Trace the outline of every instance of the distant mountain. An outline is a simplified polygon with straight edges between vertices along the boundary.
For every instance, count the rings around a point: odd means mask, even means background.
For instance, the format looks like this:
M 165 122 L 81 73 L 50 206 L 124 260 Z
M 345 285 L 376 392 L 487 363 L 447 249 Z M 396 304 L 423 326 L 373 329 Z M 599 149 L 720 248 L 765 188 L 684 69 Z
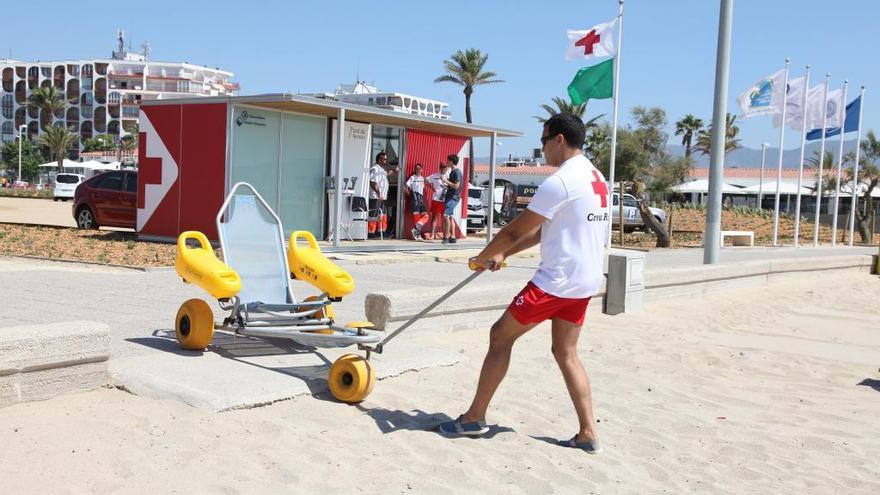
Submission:
M 725 154 L 725 167 L 759 168 L 761 164 L 762 149 L 742 148 Z M 783 168 L 797 168 L 800 155 L 800 147 L 792 149 L 785 149 L 783 155 Z M 765 167 L 776 167 L 778 160 L 778 147 L 767 147 Z M 811 157 L 820 150 L 821 142 L 817 141 L 807 142 L 805 149 L 805 161 Z M 709 167 L 709 156 L 698 153 L 691 153 L 696 167 L 705 168 Z M 826 139 L 826 152 L 831 151 L 834 155 L 836 160 L 839 147 L 839 142 L 836 137 L 832 139 Z M 680 145 L 669 145 L 668 149 L 673 156 L 684 156 L 684 147 Z M 854 150 L 856 145 L 856 139 L 844 141 L 844 153 Z
M 725 154 L 725 167 L 759 168 L 761 164 L 762 149 L 742 148 Z M 783 168 L 797 168 L 800 154 L 800 147 L 792 149 L 786 149 L 783 154 Z M 767 147 L 765 167 L 776 167 L 778 162 L 778 147 Z M 696 168 L 709 168 L 709 156 L 693 151 L 692 156 Z M 805 148 L 805 161 L 814 156 L 814 152 L 820 151 L 821 142 L 817 141 L 808 141 Z M 826 152 L 832 152 L 836 161 L 840 142 L 835 138 L 826 139 Z M 668 151 L 674 156 L 679 157 L 684 155 L 684 146 L 673 144 L 667 146 Z M 856 145 L 856 139 L 844 141 L 844 154 L 854 150 Z M 489 164 L 489 157 L 476 157 L 476 164 Z M 507 158 L 496 157 L 499 163 Z

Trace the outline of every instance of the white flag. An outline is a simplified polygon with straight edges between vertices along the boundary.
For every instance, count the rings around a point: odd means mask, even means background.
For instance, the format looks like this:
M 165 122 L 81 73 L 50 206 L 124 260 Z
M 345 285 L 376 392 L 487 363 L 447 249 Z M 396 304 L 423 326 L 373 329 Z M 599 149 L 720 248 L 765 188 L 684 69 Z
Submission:
M 823 119 L 822 110 L 823 106 L 824 84 L 810 89 L 807 128 L 810 129 L 821 129 L 823 124 Z M 827 103 L 824 107 L 826 111 L 826 120 L 825 124 L 826 128 L 839 127 L 841 123 L 840 114 L 843 107 L 843 93 L 842 89 L 828 90 Z
M 569 44 L 565 56 L 566 60 L 587 59 L 591 58 L 612 56 L 616 54 L 613 39 L 613 28 L 616 22 L 616 18 L 609 22 L 603 23 L 586 30 L 567 30 L 567 35 L 569 40 Z
M 801 130 L 804 113 L 803 104 L 803 97 L 805 89 L 805 77 L 793 79 L 789 79 L 787 89 L 785 125 L 793 129 Z M 774 115 L 773 124 L 775 128 L 781 127 L 782 113 Z M 808 100 L 808 108 L 810 102 Z
M 749 117 L 782 113 L 783 95 L 784 71 L 782 70 L 757 81 L 752 87 L 742 93 L 737 99 L 739 105 L 743 112 L 742 117 Z

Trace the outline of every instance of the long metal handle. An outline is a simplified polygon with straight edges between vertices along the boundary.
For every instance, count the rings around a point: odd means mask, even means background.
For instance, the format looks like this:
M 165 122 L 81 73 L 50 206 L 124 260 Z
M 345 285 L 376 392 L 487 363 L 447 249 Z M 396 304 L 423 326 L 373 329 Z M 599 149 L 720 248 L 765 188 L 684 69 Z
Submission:
M 445 293 L 439 298 L 416 315 L 411 318 L 400 327 L 389 335 L 381 342 L 373 347 L 363 345 L 359 345 L 359 349 L 367 351 L 367 359 L 369 359 L 371 352 L 382 354 L 384 345 L 386 344 L 417 321 L 446 300 L 462 288 L 467 285 L 486 270 L 477 270 L 465 279 L 454 287 Z M 506 263 L 501 263 L 499 268 L 507 267 Z M 471 266 L 471 269 L 475 269 L 475 266 Z

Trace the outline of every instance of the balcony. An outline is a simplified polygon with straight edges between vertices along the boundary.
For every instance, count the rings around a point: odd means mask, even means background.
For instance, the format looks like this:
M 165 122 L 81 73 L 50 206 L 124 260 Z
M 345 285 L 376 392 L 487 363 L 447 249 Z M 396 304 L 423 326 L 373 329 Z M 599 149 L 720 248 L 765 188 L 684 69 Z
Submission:
M 122 107 L 122 118 L 127 119 L 135 119 L 139 118 L 139 106 L 133 105 L 126 105 Z

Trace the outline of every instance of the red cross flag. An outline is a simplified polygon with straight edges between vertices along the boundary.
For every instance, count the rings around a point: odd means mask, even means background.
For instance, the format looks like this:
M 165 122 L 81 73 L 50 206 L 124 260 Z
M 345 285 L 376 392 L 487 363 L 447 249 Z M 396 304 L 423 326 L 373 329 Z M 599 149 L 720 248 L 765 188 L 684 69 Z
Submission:
M 568 48 L 565 55 L 566 60 L 587 59 L 597 57 L 606 57 L 616 55 L 613 39 L 613 29 L 616 22 L 616 17 L 614 20 L 594 26 L 593 28 L 585 30 L 567 30 L 569 42 Z

